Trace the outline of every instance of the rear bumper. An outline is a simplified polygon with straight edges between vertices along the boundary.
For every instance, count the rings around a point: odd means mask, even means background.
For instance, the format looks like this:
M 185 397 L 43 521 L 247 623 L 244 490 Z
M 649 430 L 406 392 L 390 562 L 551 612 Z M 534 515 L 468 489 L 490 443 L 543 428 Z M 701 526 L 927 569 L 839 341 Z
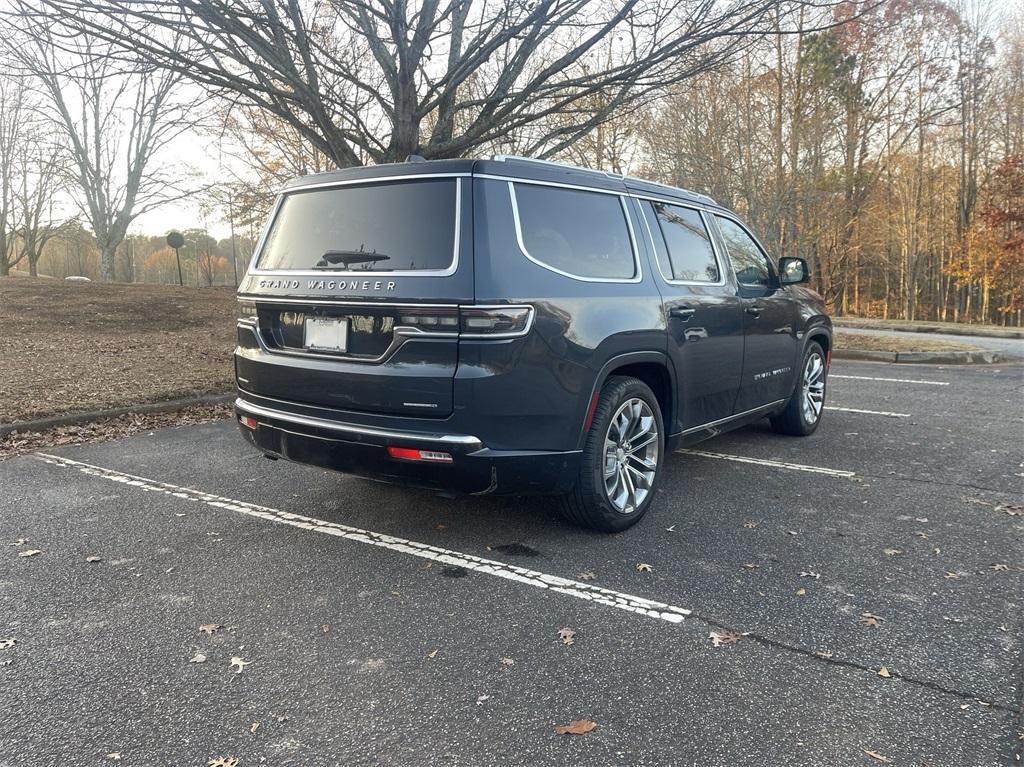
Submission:
M 239 397 L 235 403 L 236 416 L 248 415 L 258 421 L 255 429 L 239 424 L 243 436 L 264 453 L 289 460 L 377 480 L 417 486 L 445 492 L 476 494 L 501 493 L 558 493 L 568 491 L 575 479 L 579 463 L 580 452 L 522 451 L 490 450 L 475 436 L 422 431 L 398 431 L 314 417 L 258 405 Z M 390 446 L 445 452 L 452 456 L 450 464 L 393 459 L 387 451 Z

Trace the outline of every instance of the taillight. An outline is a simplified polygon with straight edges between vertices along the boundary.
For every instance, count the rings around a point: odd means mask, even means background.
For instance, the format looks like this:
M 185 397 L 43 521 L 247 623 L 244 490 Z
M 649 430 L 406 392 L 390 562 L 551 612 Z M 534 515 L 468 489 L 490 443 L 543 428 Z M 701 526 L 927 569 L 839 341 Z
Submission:
M 532 306 L 473 306 L 460 309 L 462 337 L 497 338 L 507 338 L 521 336 L 529 332 L 532 322 L 534 310 Z
M 239 417 L 239 422 L 244 426 L 252 430 L 256 429 L 258 424 L 256 420 L 250 416 L 243 415 Z
M 413 327 L 427 332 L 432 331 L 444 331 L 453 332 L 457 331 L 459 324 L 457 310 L 453 308 L 448 310 L 409 311 L 400 315 L 398 324 L 402 326 Z
M 387 449 L 388 454 L 393 458 L 412 461 L 421 461 L 443 463 L 453 463 L 453 458 L 448 452 L 435 451 L 389 446 Z

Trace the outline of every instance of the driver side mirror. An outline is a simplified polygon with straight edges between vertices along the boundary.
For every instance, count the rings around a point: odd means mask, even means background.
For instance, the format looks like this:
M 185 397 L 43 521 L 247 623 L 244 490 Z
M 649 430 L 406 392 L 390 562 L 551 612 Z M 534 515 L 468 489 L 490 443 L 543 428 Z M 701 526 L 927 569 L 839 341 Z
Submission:
M 784 285 L 807 283 L 810 279 L 810 270 L 806 261 L 802 258 L 790 257 L 784 257 L 779 260 L 779 267 L 780 281 Z

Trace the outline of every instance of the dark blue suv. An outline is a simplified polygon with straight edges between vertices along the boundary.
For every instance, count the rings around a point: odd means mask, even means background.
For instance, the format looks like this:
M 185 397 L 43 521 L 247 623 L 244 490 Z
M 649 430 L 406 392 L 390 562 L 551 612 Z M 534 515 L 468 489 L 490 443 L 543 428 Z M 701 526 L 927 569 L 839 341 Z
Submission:
M 777 431 L 800 435 L 813 433 L 822 416 L 832 330 L 821 297 L 803 285 L 810 277 L 804 260 L 784 257 L 777 266 L 737 216 L 705 196 L 628 177 L 522 158 L 498 157 L 491 160 L 446 160 L 357 168 L 296 179 L 282 190 L 239 292 L 236 411 L 243 435 L 267 455 L 379 479 L 451 492 L 560 494 L 567 518 L 589 527 L 616 532 L 636 522 L 651 506 L 667 455 L 674 449 L 768 416 Z

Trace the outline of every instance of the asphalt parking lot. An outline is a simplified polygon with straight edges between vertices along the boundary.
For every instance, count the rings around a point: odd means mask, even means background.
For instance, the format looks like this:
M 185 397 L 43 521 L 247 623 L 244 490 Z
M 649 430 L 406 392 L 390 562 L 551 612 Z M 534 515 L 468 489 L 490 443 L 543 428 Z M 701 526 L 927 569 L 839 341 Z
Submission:
M 774 435 L 765 423 L 717 438 L 670 460 L 658 505 L 640 525 L 620 535 L 600 535 L 565 526 L 550 500 L 531 498 L 445 498 L 263 459 L 240 439 L 232 422 L 168 429 L 119 441 L 66 448 L 0 462 L 0 648 L 0 703 L 0 765 L 125 765 L 320 765 L 879 765 L 982 766 L 1020 763 L 1023 742 L 1024 647 L 1024 466 L 1024 375 L 1020 366 L 940 367 L 834 362 L 823 426 L 807 440 Z M 554 733 L 575 719 L 597 723 L 584 735 Z

